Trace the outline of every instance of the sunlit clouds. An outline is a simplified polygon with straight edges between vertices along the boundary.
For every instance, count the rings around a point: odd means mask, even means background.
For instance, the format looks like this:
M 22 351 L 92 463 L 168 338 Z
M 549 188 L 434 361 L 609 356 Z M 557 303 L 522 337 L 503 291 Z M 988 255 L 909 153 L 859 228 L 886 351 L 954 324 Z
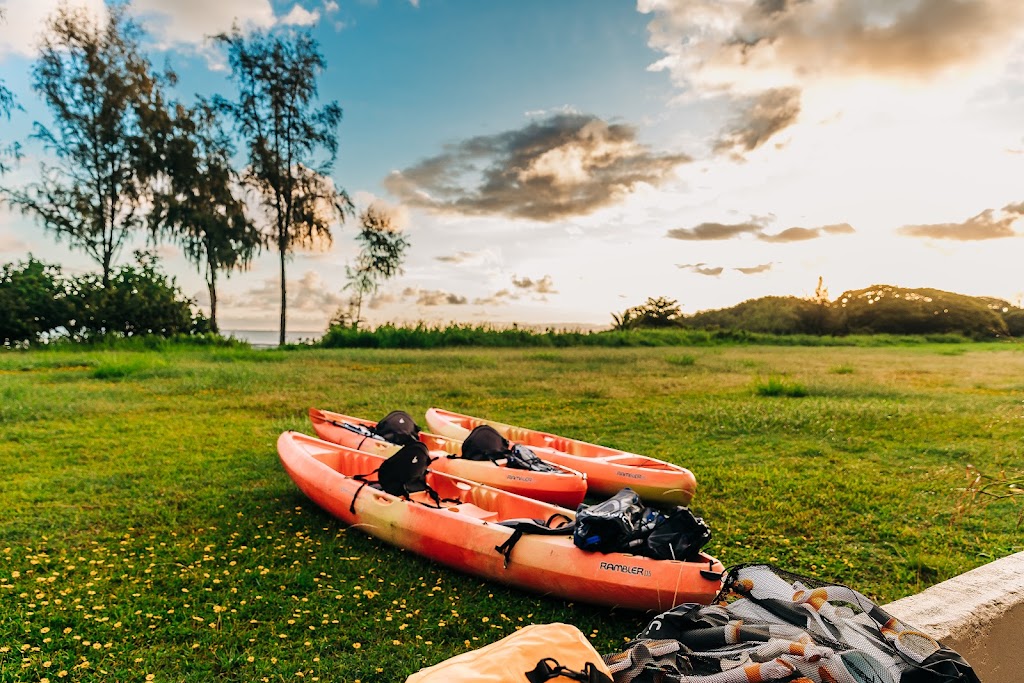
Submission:
M 885 76 L 900 79 L 928 79 L 976 68 L 984 68 L 1004 58 L 1021 37 L 1024 6 L 1014 0 L 824 0 L 814 2 L 786 0 L 638 0 L 638 10 L 650 15 L 649 46 L 665 54 L 652 68 L 668 70 L 679 85 L 707 91 L 717 90 L 749 94 L 774 88 L 798 86 L 838 78 Z
M 1019 204 L 1005 206 L 1001 211 L 987 210 L 962 222 L 919 225 L 909 225 L 900 227 L 897 232 L 903 235 L 914 237 L 963 241 L 992 240 L 1020 236 L 1014 230 L 1014 225 L 1024 214 L 1024 208 Z
M 665 235 L 670 238 L 685 241 L 711 241 L 726 240 L 745 235 L 753 235 L 759 240 L 772 243 L 784 243 L 810 240 L 829 235 L 842 235 L 856 233 L 855 229 L 848 224 L 844 223 L 811 228 L 791 227 L 776 233 L 766 232 L 772 221 L 772 217 L 755 217 L 749 222 L 730 224 L 709 222 L 700 224 L 691 228 L 672 228 Z
M 717 277 L 724 271 L 724 267 L 720 266 L 710 266 L 705 263 L 699 263 L 695 264 L 679 264 L 678 267 L 700 275 Z
M 771 270 L 773 263 L 766 263 L 748 267 L 736 267 L 735 270 L 745 275 L 754 275 L 766 272 Z
M 637 142 L 635 129 L 627 124 L 608 123 L 593 116 L 578 114 L 557 114 L 541 121 L 531 122 L 519 129 L 475 137 L 447 145 L 441 154 L 425 159 L 406 169 L 392 173 L 383 183 L 389 190 L 410 206 L 446 213 L 477 215 L 499 215 L 507 218 L 547 221 L 588 214 L 619 202 L 639 184 L 658 185 L 666 180 L 676 166 L 689 161 L 689 157 L 680 153 L 658 153 Z
M 716 153 L 728 152 L 740 159 L 743 153 L 752 151 L 764 144 L 778 132 L 795 122 L 800 112 L 800 92 L 795 88 L 780 88 L 768 90 L 750 98 L 740 107 L 739 112 L 731 123 L 726 126 L 714 144 L 713 149 Z

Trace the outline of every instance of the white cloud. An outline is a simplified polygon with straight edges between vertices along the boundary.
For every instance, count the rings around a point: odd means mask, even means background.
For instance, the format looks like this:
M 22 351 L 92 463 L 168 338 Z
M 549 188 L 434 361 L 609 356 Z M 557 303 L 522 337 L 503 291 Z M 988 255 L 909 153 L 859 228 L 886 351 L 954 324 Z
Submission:
M 529 110 L 524 112 L 524 116 L 530 118 L 546 118 L 553 115 L 560 114 L 577 115 L 583 113 L 577 108 L 568 104 L 563 105 L 546 109 Z
M 284 25 L 310 26 L 316 23 L 320 17 L 319 9 L 311 11 L 307 10 L 300 5 L 296 4 L 288 14 L 280 18 L 279 22 Z
M 312 313 L 330 313 L 344 303 L 344 298 L 337 289 L 325 283 L 321 275 L 313 270 L 307 270 L 299 280 L 287 280 L 287 303 L 289 311 Z M 280 304 L 280 278 L 268 278 L 259 286 L 251 288 L 235 300 L 243 307 L 261 310 L 268 310 Z
M 502 260 L 499 254 L 493 249 L 486 248 L 476 251 L 458 250 L 453 253 L 442 254 L 434 257 L 435 261 L 454 266 L 462 266 L 471 267 L 477 270 L 485 270 L 494 272 L 502 266 Z
M 7 15 L 0 25 L 0 61 L 9 56 L 33 57 L 36 53 L 46 20 L 60 6 L 60 0 L 21 0 L 14 2 L 0 3 Z M 84 6 L 95 14 L 106 12 L 103 0 L 78 0 L 74 6 Z
M 175 45 L 203 45 L 209 36 L 230 31 L 235 24 L 244 31 L 271 28 L 276 22 L 273 8 L 268 0 L 177 0 L 171 4 L 163 0 L 133 0 L 132 13 L 139 19 L 161 48 L 165 49 Z
M 243 31 L 269 29 L 278 24 L 304 26 L 315 24 L 321 16 L 318 9 L 310 11 L 297 4 L 285 15 L 277 17 L 270 0 L 160 0 L 133 0 L 129 9 L 130 14 L 141 23 L 158 49 L 190 47 L 207 56 L 214 67 L 223 66 L 214 55 L 215 50 L 208 40 L 211 36 L 230 31 L 236 25 Z M 16 1 L 0 4 L 7 12 L 5 24 L 0 24 L 0 61 L 9 55 L 31 57 L 36 54 L 39 40 L 47 20 L 60 6 L 61 0 Z M 71 6 L 85 6 L 92 14 L 106 13 L 104 0 L 72 0 Z M 327 12 L 337 11 L 338 4 L 329 0 L 324 7 Z
M 337 12 L 340 8 L 339 4 L 333 0 L 327 0 L 323 5 L 325 12 L 330 13 Z

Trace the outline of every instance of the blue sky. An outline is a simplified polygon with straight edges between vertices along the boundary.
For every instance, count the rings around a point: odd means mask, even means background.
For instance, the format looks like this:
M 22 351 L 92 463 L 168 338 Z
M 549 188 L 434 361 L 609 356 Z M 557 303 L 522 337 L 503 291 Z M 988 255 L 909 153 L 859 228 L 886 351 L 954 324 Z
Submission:
M 1018 271 L 1024 168 L 1024 8 L 1014 0 L 644 0 L 635 3 L 604 0 L 303 0 L 135 1 L 132 11 L 148 32 L 147 48 L 155 64 L 167 60 L 180 75 L 179 94 L 232 93 L 219 52 L 203 37 L 238 24 L 246 30 L 308 28 L 319 41 L 329 67 L 320 80 L 322 97 L 345 108 L 333 178 L 363 205 L 381 201 L 392 210 L 413 241 L 404 275 L 385 285 L 367 312 L 371 321 L 473 321 L 608 324 L 611 314 L 653 295 L 677 298 L 688 313 L 768 294 L 809 295 L 821 274 L 832 293 L 879 283 L 933 287 L 1018 300 L 1024 290 Z M 0 77 L 26 108 L 0 127 L 0 140 L 21 139 L 48 114 L 28 87 L 35 39 L 57 0 L 0 0 L 8 19 L 0 28 Z M 297 255 L 288 265 L 291 330 L 319 330 L 343 301 L 344 266 L 354 255 L 352 224 L 338 227 L 330 251 Z M 272 329 L 276 323 L 276 254 L 266 252 L 251 269 L 221 284 L 221 327 Z M 87 259 L 57 243 L 29 219 L 0 208 L 0 260 L 18 260 L 28 252 L 77 272 L 95 268 Z M 158 251 L 187 294 L 205 303 L 202 281 L 171 244 Z M 31 182 L 45 151 L 29 143 L 27 159 L 3 183 Z M 102 0 L 82 0 L 100 12 Z

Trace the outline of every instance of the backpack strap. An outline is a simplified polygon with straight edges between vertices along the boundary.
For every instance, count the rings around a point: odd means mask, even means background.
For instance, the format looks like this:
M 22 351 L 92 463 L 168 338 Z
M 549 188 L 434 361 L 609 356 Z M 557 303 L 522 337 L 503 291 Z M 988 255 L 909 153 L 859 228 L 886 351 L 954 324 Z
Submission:
M 585 663 L 583 671 L 575 671 L 561 665 L 554 658 L 546 658 L 539 661 L 536 667 L 531 671 L 525 673 L 526 679 L 531 683 L 544 683 L 552 679 L 562 677 L 585 683 L 612 683 L 612 679 L 590 662 Z
M 502 544 L 495 546 L 495 550 L 504 556 L 504 569 L 508 566 L 512 550 L 524 534 L 553 535 L 569 535 L 573 533 L 575 526 L 575 522 L 567 516 L 561 513 L 555 513 L 545 521 L 534 519 L 514 519 L 502 521 L 500 525 L 512 528 L 514 533 Z M 563 518 L 567 522 L 555 528 L 550 525 L 559 517 Z

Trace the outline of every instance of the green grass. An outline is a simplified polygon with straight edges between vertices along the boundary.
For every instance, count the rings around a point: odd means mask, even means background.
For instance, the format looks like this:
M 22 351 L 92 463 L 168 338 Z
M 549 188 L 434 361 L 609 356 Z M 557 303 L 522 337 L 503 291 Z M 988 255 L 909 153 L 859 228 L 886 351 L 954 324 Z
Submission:
M 696 357 L 692 355 L 687 354 L 680 356 L 671 356 L 666 358 L 666 361 L 676 366 L 685 367 L 696 365 Z
M 397 407 L 419 416 L 434 404 L 673 460 L 692 468 L 700 482 L 695 507 L 713 527 L 710 551 L 728 564 L 766 559 L 793 571 L 847 583 L 884 603 L 1024 547 L 1012 502 L 996 503 L 950 525 L 955 495 L 968 462 L 986 471 L 1021 469 L 1024 355 L 1016 345 L 964 345 L 962 355 L 944 355 L 947 345 L 923 343 L 905 347 L 802 347 L 732 346 L 631 348 L 254 351 L 240 347 L 87 350 L 76 347 L 0 355 L 0 681 L 179 680 L 183 681 L 400 680 L 419 668 L 504 636 L 527 622 L 569 621 L 578 625 L 603 653 L 618 650 L 650 617 L 546 599 L 455 573 L 346 528 L 305 500 L 277 463 L 274 441 L 283 429 L 311 431 L 304 413 L 313 405 L 377 419 Z M 758 395 L 750 377 L 775 377 L 785 385 L 806 387 L 807 395 L 794 400 Z

